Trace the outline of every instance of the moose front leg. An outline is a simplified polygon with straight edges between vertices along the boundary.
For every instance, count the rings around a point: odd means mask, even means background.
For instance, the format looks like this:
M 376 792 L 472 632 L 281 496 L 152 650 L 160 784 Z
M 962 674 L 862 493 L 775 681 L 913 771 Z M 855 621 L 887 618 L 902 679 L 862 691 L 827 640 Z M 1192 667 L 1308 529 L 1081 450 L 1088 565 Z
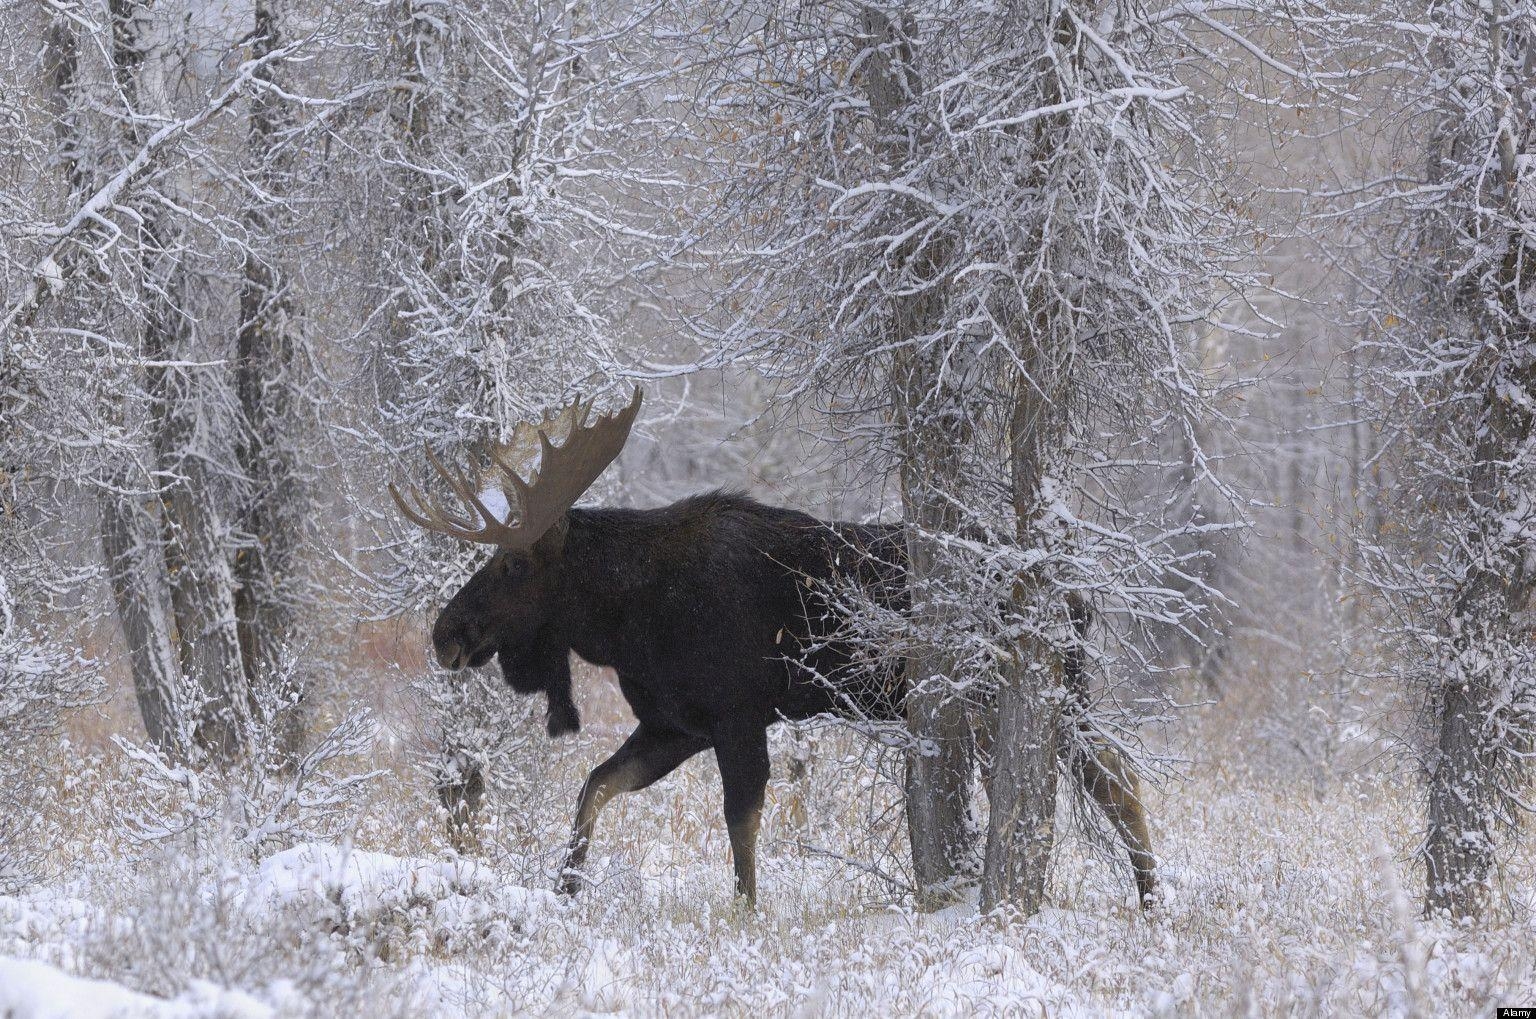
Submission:
M 583 787 L 578 803 L 569 852 L 561 873 L 559 892 L 572 895 L 580 889 L 582 882 L 580 870 L 585 861 L 598 814 L 609 801 L 617 795 L 646 788 L 674 770 L 685 761 L 709 745 L 707 740 L 678 733 L 651 728 L 642 723 L 615 753 L 591 772 Z
M 737 892 L 754 906 L 756 897 L 755 850 L 769 769 L 766 729 L 760 729 L 747 733 L 733 733 L 730 737 L 716 740 L 715 751 L 724 793 L 724 812 L 733 855 Z

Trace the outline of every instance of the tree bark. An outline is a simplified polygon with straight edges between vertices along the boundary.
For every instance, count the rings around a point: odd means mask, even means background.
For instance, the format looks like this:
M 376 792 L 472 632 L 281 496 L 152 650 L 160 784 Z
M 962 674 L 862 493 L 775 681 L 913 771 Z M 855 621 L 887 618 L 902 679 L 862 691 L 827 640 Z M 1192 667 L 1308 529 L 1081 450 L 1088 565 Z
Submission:
M 1040 641 L 1020 641 L 1017 656 L 1003 667 L 996 709 L 996 732 L 988 787 L 989 817 L 979 906 L 984 914 L 1006 904 L 1028 917 L 1041 909 L 1054 839 L 1058 746 L 1062 718 L 1058 700 L 1049 695 L 1062 683 L 1062 666 L 1055 649 Z
M 129 658 L 130 671 L 137 705 L 151 743 L 173 760 L 185 764 L 193 758 L 190 734 L 180 724 L 186 716 L 181 668 L 173 647 L 173 629 L 157 520 L 151 508 L 125 491 L 133 486 L 128 478 L 117 478 L 117 490 L 104 490 L 99 500 L 102 546 L 116 611 Z
M 970 810 L 974 764 L 973 741 L 965 700 L 957 693 L 958 663 L 945 638 L 954 635 L 962 585 L 952 565 L 953 552 L 942 547 L 942 535 L 958 533 L 963 521 L 951 497 L 960 490 L 956 452 L 968 437 L 964 416 L 955 405 L 946 406 L 933 351 L 916 351 L 899 358 L 895 377 L 901 429 L 901 477 L 912 626 L 920 636 L 903 669 L 908 723 L 915 745 L 907 754 L 906 812 L 918 902 L 921 908 L 939 908 L 955 900 L 958 885 L 974 873 L 974 846 Z M 908 320 L 904 335 L 921 335 L 917 319 Z
M 265 707 L 276 748 L 284 762 L 297 762 L 306 730 L 304 704 L 308 673 L 298 665 L 304 652 L 302 551 L 307 537 L 303 508 L 310 505 L 303 459 L 298 454 L 307 371 L 296 316 L 274 251 L 265 255 L 254 246 L 279 234 L 287 223 L 282 197 L 291 191 L 292 159 L 280 136 L 287 123 L 285 104 L 271 89 L 258 89 L 252 98 L 247 149 L 261 197 L 250 199 L 243 216 L 249 234 L 240 299 L 236 377 L 237 393 L 246 429 L 237 450 L 240 465 L 253 489 L 240 521 L 247 540 L 235 555 L 236 613 L 245 679 L 254 699 Z M 272 0 L 258 0 L 254 8 L 252 58 L 266 57 L 281 45 L 281 7 Z
M 220 485 L 205 453 L 194 445 L 203 439 L 199 419 L 205 401 L 188 383 L 193 380 L 172 367 L 149 368 L 151 398 L 155 409 L 154 444 L 160 471 L 168 478 L 161 492 L 165 555 L 181 666 L 199 702 L 194 706 L 193 741 L 210 762 L 223 766 L 238 759 L 250 737 L 249 689 L 246 683 L 235 617 L 234 583 L 227 530 L 214 500 Z M 147 361 L 159 365 L 195 359 L 190 325 L 181 309 L 171 303 L 184 293 L 182 268 L 175 266 L 159 288 L 169 296 L 151 298 L 155 307 L 146 326 L 144 345 Z
M 133 492 L 143 484 L 120 471 L 99 491 L 98 502 L 102 548 L 114 604 L 128 655 L 129 670 L 137 704 L 150 741 L 172 759 L 185 764 L 193 756 L 188 733 L 183 726 L 184 679 L 174 649 L 174 626 L 169 607 L 169 594 L 156 510 Z M 87 142 L 80 123 L 82 112 L 77 96 L 79 61 L 77 30 L 69 17 L 55 16 L 46 37 L 47 58 L 54 91 L 55 133 L 71 194 L 83 199 L 93 185 L 85 157 Z M 133 27 L 134 7 L 119 1 L 112 5 L 114 69 L 122 81 L 132 82 L 131 72 L 140 59 Z
M 396 42 L 399 71 L 406 86 L 397 92 L 390 111 L 395 143 L 404 157 L 397 178 L 402 220 L 410 225 L 414 241 L 404 240 L 399 250 L 401 261 L 413 258 L 419 271 L 432 275 L 443 261 L 447 211 L 434 189 L 436 184 L 415 167 L 428 164 L 439 141 L 436 135 L 442 117 L 432 65 L 443 65 L 445 41 L 440 32 L 441 8 L 416 0 L 400 0 Z M 460 852 L 471 853 L 478 847 L 478 815 L 485 785 L 483 757 L 458 736 L 462 729 L 454 710 L 440 706 L 441 742 L 436 749 L 436 792 L 447 814 L 447 833 L 451 844 Z M 412 325 L 403 306 L 396 307 L 388 325 L 387 348 L 375 367 L 381 405 L 396 409 L 391 418 L 408 427 L 420 426 L 400 404 L 417 383 L 402 366 L 411 364 Z M 416 443 L 418 435 L 395 436 L 403 446 Z
M 907 576 L 912 599 L 911 626 L 922 636 L 903 666 L 907 714 L 914 745 L 908 753 L 905 783 L 907 821 L 919 908 L 939 908 L 954 901 L 960 884 L 974 875 L 974 842 L 970 811 L 975 746 L 965 702 L 956 689 L 958 662 L 946 639 L 956 631 L 958 576 L 942 536 L 959 532 L 963 519 L 953 498 L 961 492 L 960 450 L 969 439 L 970 428 L 961 397 L 943 371 L 944 292 L 938 277 L 947 255 L 948 241 L 929 239 L 921 245 L 909 244 L 900 252 L 910 293 L 899 301 L 887 327 L 898 350 L 891 378 L 899 432 L 900 477 L 907 548 Z M 910 24 L 899 24 L 892 13 L 868 6 L 860 14 L 872 49 L 864 74 L 879 150 L 892 173 L 904 164 L 921 141 L 923 112 L 914 101 L 921 91 L 909 38 Z M 909 212 L 898 204 L 895 217 Z
M 1476 456 L 1472 489 L 1477 531 L 1465 545 L 1490 551 L 1471 565 L 1452 613 L 1452 670 L 1434 703 L 1436 736 L 1428 784 L 1428 823 L 1423 851 L 1426 867 L 1425 907 L 1428 912 L 1445 911 L 1458 918 L 1479 916 L 1486 907 L 1497 857 L 1496 831 L 1501 822 L 1511 821 L 1516 809 L 1511 796 L 1522 782 L 1529 752 L 1528 726 L 1514 716 L 1522 709 L 1499 694 L 1510 678 L 1497 669 L 1479 665 L 1486 643 L 1530 640 L 1519 620 L 1536 592 L 1536 583 L 1522 560 L 1489 570 L 1487 562 L 1498 563 L 1497 546 L 1504 540 L 1500 510 L 1519 497 L 1511 489 L 1504 465 L 1520 457 L 1536 432 L 1536 416 L 1506 394 L 1490 391 Z M 1525 393 L 1536 392 L 1536 368 L 1528 366 L 1510 381 Z
M 1528 783 L 1532 724 L 1510 689 L 1516 685 L 1504 669 L 1483 662 L 1498 659 L 1497 648 L 1530 642 L 1526 618 L 1536 586 L 1528 542 L 1510 536 L 1511 522 L 1527 516 L 1525 484 L 1536 420 L 1528 402 L 1536 389 L 1536 367 L 1529 354 L 1536 346 L 1536 332 L 1523 296 L 1536 265 L 1519 223 L 1529 215 L 1517 206 L 1514 151 L 1529 142 L 1512 136 L 1519 122 L 1506 111 L 1493 140 L 1499 163 L 1480 167 L 1478 192 L 1465 197 L 1458 226 L 1486 250 L 1503 252 L 1483 276 L 1485 290 L 1450 289 L 1446 311 L 1464 316 L 1506 363 L 1484 392 L 1467 493 L 1472 531 L 1461 544 L 1466 562 L 1448 627 L 1453 656 L 1441 689 L 1431 701 L 1435 741 L 1429 768 L 1427 829 L 1423 851 L 1426 867 L 1425 909 L 1458 917 L 1478 917 L 1487 906 L 1497 856 L 1496 829 L 1512 823 L 1518 807 L 1518 789 Z M 1430 138 L 1427 177 L 1438 184 L 1470 160 L 1487 160 L 1488 141 L 1468 133 L 1466 120 L 1450 110 Z M 1528 72 L 1531 61 L 1529 32 L 1511 39 L 1497 3 L 1481 20 L 1487 33 L 1490 75 L 1515 77 Z M 1447 34 L 1436 42 L 1433 57 L 1442 70 L 1452 66 Z M 1431 248 L 1446 260 L 1458 249 L 1446 242 Z M 1492 207 L 1500 216 L 1487 220 L 1505 236 L 1498 237 L 1481 222 Z M 1461 265 L 1439 266 L 1436 275 L 1449 280 Z M 1430 14 L 1438 24 L 1449 10 L 1439 4 Z
M 160 525 L 177 648 L 188 702 L 177 706 L 189 710 L 194 749 L 208 761 L 225 765 L 239 756 L 249 732 L 245 681 L 235 624 L 233 586 L 226 531 L 214 496 L 221 489 L 207 444 L 218 439 L 216 430 L 204 426 L 207 398 L 194 386 L 196 370 L 171 366 L 198 360 L 196 325 L 186 306 L 193 298 L 181 232 L 163 205 L 147 200 L 137 208 L 137 250 L 145 315 L 140 341 L 149 398 L 151 440 L 157 471 L 162 480 Z M 111 0 L 114 75 L 122 98 L 137 114 L 163 104 L 163 97 L 146 94 L 142 80 L 153 15 L 148 5 L 134 0 Z M 126 122 L 127 142 L 135 144 L 133 123 Z
M 1027 635 L 1018 641 L 1013 658 L 1003 663 L 997 697 L 993 761 L 988 784 L 989 818 L 980 901 L 984 913 L 1006 904 L 1028 916 L 1042 906 L 1054 836 L 1058 748 L 1064 668 L 1059 651 L 1041 635 Z M 1049 394 L 1040 392 L 1050 372 L 1037 353 L 1024 361 L 1034 369 L 1028 377 L 1018 378 L 1009 425 L 1011 489 L 1017 539 L 1022 547 L 1039 546 L 1047 437 L 1055 431 L 1049 425 L 1060 413 Z M 1039 577 L 1024 576 L 1014 586 L 1014 610 L 1019 618 L 1039 617 L 1048 596 Z
M 1492 686 L 1481 677 L 1466 677 L 1448 684 L 1440 699 L 1434 762 L 1428 789 L 1428 824 L 1423 851 L 1426 868 L 1425 909 L 1431 913 L 1445 911 L 1457 918 L 1479 916 L 1486 906 L 1495 859 L 1494 827 L 1497 795 L 1496 752 L 1485 724 L 1491 719 Z
M 980 901 L 983 912 L 1006 905 L 1028 916 L 1041 908 L 1053 845 L 1058 758 L 1062 725 L 1061 696 L 1065 668 L 1059 651 L 1043 632 L 1024 634 L 1012 659 L 1003 663 L 997 696 L 993 762 L 988 784 L 989 818 Z M 1041 289 L 1019 306 L 1002 311 L 1002 322 L 1012 317 L 1013 358 L 1009 381 L 1013 394 L 1008 426 L 1010 494 L 1018 546 L 1040 548 L 1047 538 L 1041 531 L 1049 453 L 1058 446 L 1065 411 L 1060 401 L 1069 383 L 1070 347 L 1075 338 L 1074 309 L 1057 304 Z M 1014 134 L 1030 157 L 1023 165 L 1025 193 L 1044 193 L 1048 166 L 1071 122 L 1061 115 L 1040 118 Z M 1021 36 L 1049 31 L 1070 65 L 1080 58 L 1069 14 L 1021 6 L 1013 12 Z M 1014 614 L 1020 619 L 1040 622 L 1053 608 L 1046 578 L 1032 573 L 1017 578 L 1013 590 Z M 1062 102 L 1075 68 L 1067 65 L 1045 80 L 1040 102 L 1046 105 Z M 1045 245 L 1048 239 L 1036 231 L 1033 247 Z

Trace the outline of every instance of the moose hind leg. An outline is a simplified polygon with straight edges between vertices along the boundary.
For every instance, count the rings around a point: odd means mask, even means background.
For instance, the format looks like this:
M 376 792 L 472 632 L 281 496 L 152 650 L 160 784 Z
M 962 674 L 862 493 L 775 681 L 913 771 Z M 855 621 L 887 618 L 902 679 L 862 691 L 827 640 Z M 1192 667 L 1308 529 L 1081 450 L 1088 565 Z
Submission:
M 642 789 L 661 779 L 708 745 L 706 740 L 677 733 L 657 731 L 642 724 L 611 757 L 593 769 L 583 787 L 578 803 L 569 851 L 561 873 L 559 891 L 573 895 L 582 885 L 580 869 L 585 862 L 598 815 L 606 804 L 617 795 Z
M 769 770 L 766 730 L 760 730 L 752 734 L 715 742 L 715 750 L 724 793 L 724 812 L 732 850 L 737 892 L 750 905 L 756 905 L 756 845 Z
M 1145 811 L 1137 779 L 1124 758 L 1116 749 L 1102 746 L 1089 751 L 1085 749 L 1074 754 L 1079 779 L 1106 816 L 1128 851 L 1135 876 L 1139 902 L 1143 909 L 1151 905 L 1155 892 L 1155 860 Z

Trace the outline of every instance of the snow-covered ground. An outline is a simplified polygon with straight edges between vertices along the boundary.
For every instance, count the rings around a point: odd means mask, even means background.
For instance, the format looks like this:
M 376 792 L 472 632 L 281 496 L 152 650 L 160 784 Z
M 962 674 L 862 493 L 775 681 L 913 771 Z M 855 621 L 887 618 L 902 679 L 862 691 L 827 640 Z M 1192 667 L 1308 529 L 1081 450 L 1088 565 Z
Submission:
M 1493 1005 L 1536 1002 L 1536 933 L 1532 897 L 1533 854 L 1524 849 L 1510 865 L 1504 887 L 1525 891 L 1482 931 L 1422 922 L 1417 915 L 1410 782 L 1369 768 L 1319 775 L 1284 766 L 1251 726 L 1194 717 L 1189 745 L 1201 749 L 1183 777 L 1149 792 L 1162 862 L 1163 900 L 1150 916 L 1133 908 L 1128 870 L 1080 838 L 1069 838 L 1059 853 L 1048 910 L 1020 923 L 980 917 L 972 904 L 929 915 L 913 913 L 869 866 L 899 833 L 889 821 L 890 788 L 862 763 L 860 741 L 833 729 L 808 736 L 814 764 L 803 783 L 785 780 L 789 740 L 779 745 L 763 836 L 760 910 L 747 915 L 734 902 L 713 759 L 704 754 L 661 785 L 615 802 L 601 818 L 593 858 L 594 885 L 573 901 L 550 892 L 582 772 L 619 742 L 622 727 L 600 721 L 566 744 L 534 743 L 546 756 L 492 790 L 479 853 L 463 858 L 448 848 L 428 784 L 381 746 L 377 763 L 389 769 L 332 840 L 253 850 L 206 829 L 148 846 L 124 834 L 132 763 L 111 751 L 72 755 L 55 800 L 66 841 L 47 859 L 43 880 L 0 902 L 0 1017 L 490 1016 L 528 1014 L 757 1015 L 1488 1015 Z

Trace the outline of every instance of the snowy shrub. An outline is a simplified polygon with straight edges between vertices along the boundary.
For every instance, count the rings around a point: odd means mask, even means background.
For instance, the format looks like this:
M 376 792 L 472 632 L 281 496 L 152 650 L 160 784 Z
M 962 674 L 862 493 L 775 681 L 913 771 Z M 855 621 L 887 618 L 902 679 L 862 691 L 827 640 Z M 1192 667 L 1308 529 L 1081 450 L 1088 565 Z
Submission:
M 63 712 L 87 703 L 98 695 L 100 680 L 93 664 L 77 653 L 58 648 L 44 633 L 25 630 L 20 624 L 4 574 L 0 572 L 0 732 L 4 733 L 5 747 L 0 753 L 0 894 L 19 887 L 35 874 L 51 835 L 38 810 L 46 777 L 41 771 L 39 753 L 44 740 L 57 734 Z
M 252 751 L 238 762 L 223 769 L 199 769 L 175 762 L 160 750 L 117 737 L 113 740 L 135 768 L 134 802 L 128 806 L 124 819 L 136 838 L 148 842 L 225 837 L 257 854 L 305 839 L 336 836 L 362 788 L 383 772 L 374 769 L 348 770 L 369 758 L 377 728 L 368 711 L 357 711 L 321 735 L 298 761 L 292 761 L 270 735 L 275 729 L 263 726 L 251 742 Z

